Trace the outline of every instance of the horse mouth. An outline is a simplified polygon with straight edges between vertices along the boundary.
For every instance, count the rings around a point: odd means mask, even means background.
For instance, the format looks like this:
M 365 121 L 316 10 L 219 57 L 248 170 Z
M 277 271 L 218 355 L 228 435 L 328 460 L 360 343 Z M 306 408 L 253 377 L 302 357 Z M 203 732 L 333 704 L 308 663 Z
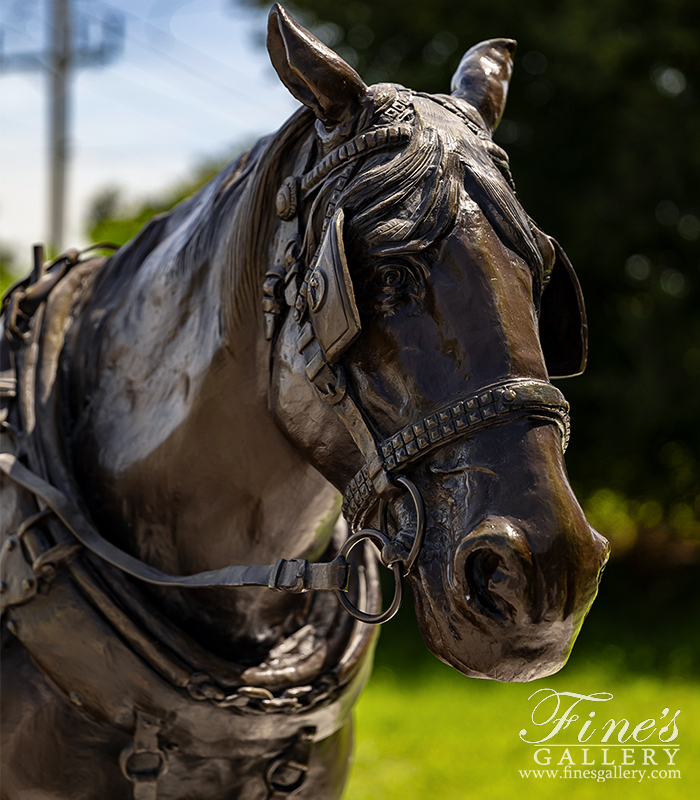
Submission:
M 438 615 L 431 598 L 420 584 L 414 587 L 417 619 L 425 644 L 437 658 L 469 677 L 495 680 L 505 682 L 527 682 L 552 675 L 564 666 L 571 651 L 578 630 L 568 621 L 559 622 L 546 632 L 538 631 L 535 625 L 522 625 L 502 619 L 494 624 L 484 623 L 480 608 L 469 617 L 452 613 Z M 498 619 L 499 615 L 493 614 L 491 619 Z
M 562 571 L 555 585 L 545 583 L 543 572 L 531 552 L 524 535 L 511 528 L 504 537 L 482 526 L 481 531 L 467 538 L 458 546 L 451 566 L 430 557 L 420 559 L 410 580 L 414 594 L 417 619 L 424 641 L 434 655 L 467 676 L 509 682 L 525 682 L 553 675 L 565 665 L 586 615 L 597 593 L 598 582 L 607 558 L 607 548 L 597 533 L 591 532 L 596 547 L 586 562 Z

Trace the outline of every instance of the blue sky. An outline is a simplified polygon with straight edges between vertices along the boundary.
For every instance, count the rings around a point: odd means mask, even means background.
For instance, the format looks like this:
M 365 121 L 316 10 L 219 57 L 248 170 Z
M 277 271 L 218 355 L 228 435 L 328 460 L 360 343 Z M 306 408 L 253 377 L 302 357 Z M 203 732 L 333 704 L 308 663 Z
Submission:
M 122 187 L 126 198 L 137 201 L 178 182 L 207 157 L 226 154 L 236 146 L 278 128 L 298 106 L 274 73 L 263 45 L 267 13 L 243 7 L 234 0 L 126 0 L 74 0 L 77 11 L 89 18 L 99 17 L 109 7 L 125 15 L 126 42 L 123 54 L 108 66 L 78 70 L 73 77 L 71 95 L 71 155 L 69 168 L 65 246 L 86 244 L 84 224 L 91 198 L 104 186 Z M 23 262 L 28 261 L 30 244 L 47 238 L 48 221 L 47 196 L 47 74 L 36 72 L 0 73 L 0 242 L 15 251 Z M 5 51 L 38 50 L 45 39 L 47 0 L 4 0 L 0 20 L 5 32 Z

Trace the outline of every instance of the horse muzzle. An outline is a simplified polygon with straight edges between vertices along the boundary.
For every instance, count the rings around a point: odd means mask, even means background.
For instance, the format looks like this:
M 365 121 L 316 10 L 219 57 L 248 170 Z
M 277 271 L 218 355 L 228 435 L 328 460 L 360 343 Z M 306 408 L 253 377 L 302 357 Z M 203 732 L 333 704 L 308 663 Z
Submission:
M 427 544 L 410 580 L 414 592 L 418 622 L 427 645 L 437 657 L 469 676 L 506 681 L 529 681 L 555 673 L 565 664 L 586 614 L 596 595 L 600 574 L 607 560 L 608 542 L 587 525 L 587 530 L 578 532 L 579 546 L 568 553 L 569 557 L 559 562 L 548 553 L 537 553 L 523 529 L 511 518 L 490 516 L 485 518 L 456 545 L 452 560 L 440 559 L 437 554 L 450 536 L 442 526 L 429 526 L 426 536 Z

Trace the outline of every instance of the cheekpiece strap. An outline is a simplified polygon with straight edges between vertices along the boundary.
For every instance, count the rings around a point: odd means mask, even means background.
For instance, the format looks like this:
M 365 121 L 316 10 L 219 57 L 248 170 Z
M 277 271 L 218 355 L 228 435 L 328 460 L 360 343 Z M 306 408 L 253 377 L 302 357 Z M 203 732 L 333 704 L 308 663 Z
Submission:
M 407 110 L 407 103 L 396 100 L 393 115 L 395 124 L 376 127 L 359 134 L 349 141 L 337 147 L 310 170 L 306 170 L 313 140 L 309 140 L 301 149 L 291 174 L 282 182 L 276 198 L 276 210 L 281 222 L 278 237 L 279 245 L 272 265 L 266 274 L 263 289 L 263 306 L 266 339 L 272 340 L 286 305 L 292 308 L 295 321 L 301 325 L 308 308 L 309 283 L 318 252 L 307 265 L 301 261 L 302 225 L 302 204 L 329 176 L 341 167 L 342 171 L 335 179 L 333 192 L 329 200 L 320 241 L 322 241 L 336 209 L 338 198 L 347 181 L 354 160 L 373 151 L 397 146 L 411 139 L 411 126 L 397 122 Z
M 301 167 L 309 155 L 297 159 L 293 174 L 284 180 L 278 193 L 276 203 L 280 224 L 278 255 L 272 268 L 266 275 L 263 303 L 266 325 L 266 337 L 271 340 L 281 316 L 283 302 L 292 309 L 293 317 L 298 326 L 297 349 L 304 359 L 306 376 L 324 402 L 333 406 L 364 458 L 367 468 L 367 477 L 377 495 L 387 499 L 396 493 L 383 465 L 375 439 L 358 405 L 348 391 L 343 368 L 338 362 L 343 354 L 360 333 L 360 322 L 343 247 L 343 210 L 338 208 L 339 200 L 354 168 L 353 160 L 369 151 L 396 146 L 410 139 L 411 127 L 397 123 L 407 108 L 406 102 L 396 103 L 394 124 L 377 127 L 362 133 L 336 148 L 307 173 Z M 306 265 L 301 260 L 303 201 L 331 175 L 333 184 L 326 206 L 319 245 Z

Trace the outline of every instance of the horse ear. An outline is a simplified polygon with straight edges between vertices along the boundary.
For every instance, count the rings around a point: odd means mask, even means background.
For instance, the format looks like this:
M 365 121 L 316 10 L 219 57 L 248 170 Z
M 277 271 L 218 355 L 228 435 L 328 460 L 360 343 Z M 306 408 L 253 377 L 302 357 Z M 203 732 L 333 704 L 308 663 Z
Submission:
M 551 378 L 573 377 L 582 373 L 586 367 L 588 338 L 588 329 L 584 302 L 580 284 L 572 265 L 560 245 L 550 237 L 555 253 L 555 259 L 549 282 L 542 296 L 539 323 L 540 340 L 547 369 Z
M 513 39 L 492 39 L 480 43 L 471 48 L 463 57 L 452 79 L 451 89 L 453 96 L 463 99 L 479 111 L 490 132 L 494 131 L 504 111 L 513 65 L 513 58 L 517 44 Z
M 308 299 L 310 316 L 316 337 L 327 360 L 334 364 L 361 332 L 360 318 L 354 295 L 353 286 L 344 249 L 344 213 L 342 208 L 337 210 L 320 245 L 314 268 L 309 278 L 308 289 Z
M 329 130 L 334 127 L 350 121 L 356 115 L 367 92 L 367 87 L 355 70 L 323 43 L 301 26 L 280 5 L 274 4 L 269 14 L 267 46 L 273 66 L 284 84 L 299 101 L 310 108 Z

